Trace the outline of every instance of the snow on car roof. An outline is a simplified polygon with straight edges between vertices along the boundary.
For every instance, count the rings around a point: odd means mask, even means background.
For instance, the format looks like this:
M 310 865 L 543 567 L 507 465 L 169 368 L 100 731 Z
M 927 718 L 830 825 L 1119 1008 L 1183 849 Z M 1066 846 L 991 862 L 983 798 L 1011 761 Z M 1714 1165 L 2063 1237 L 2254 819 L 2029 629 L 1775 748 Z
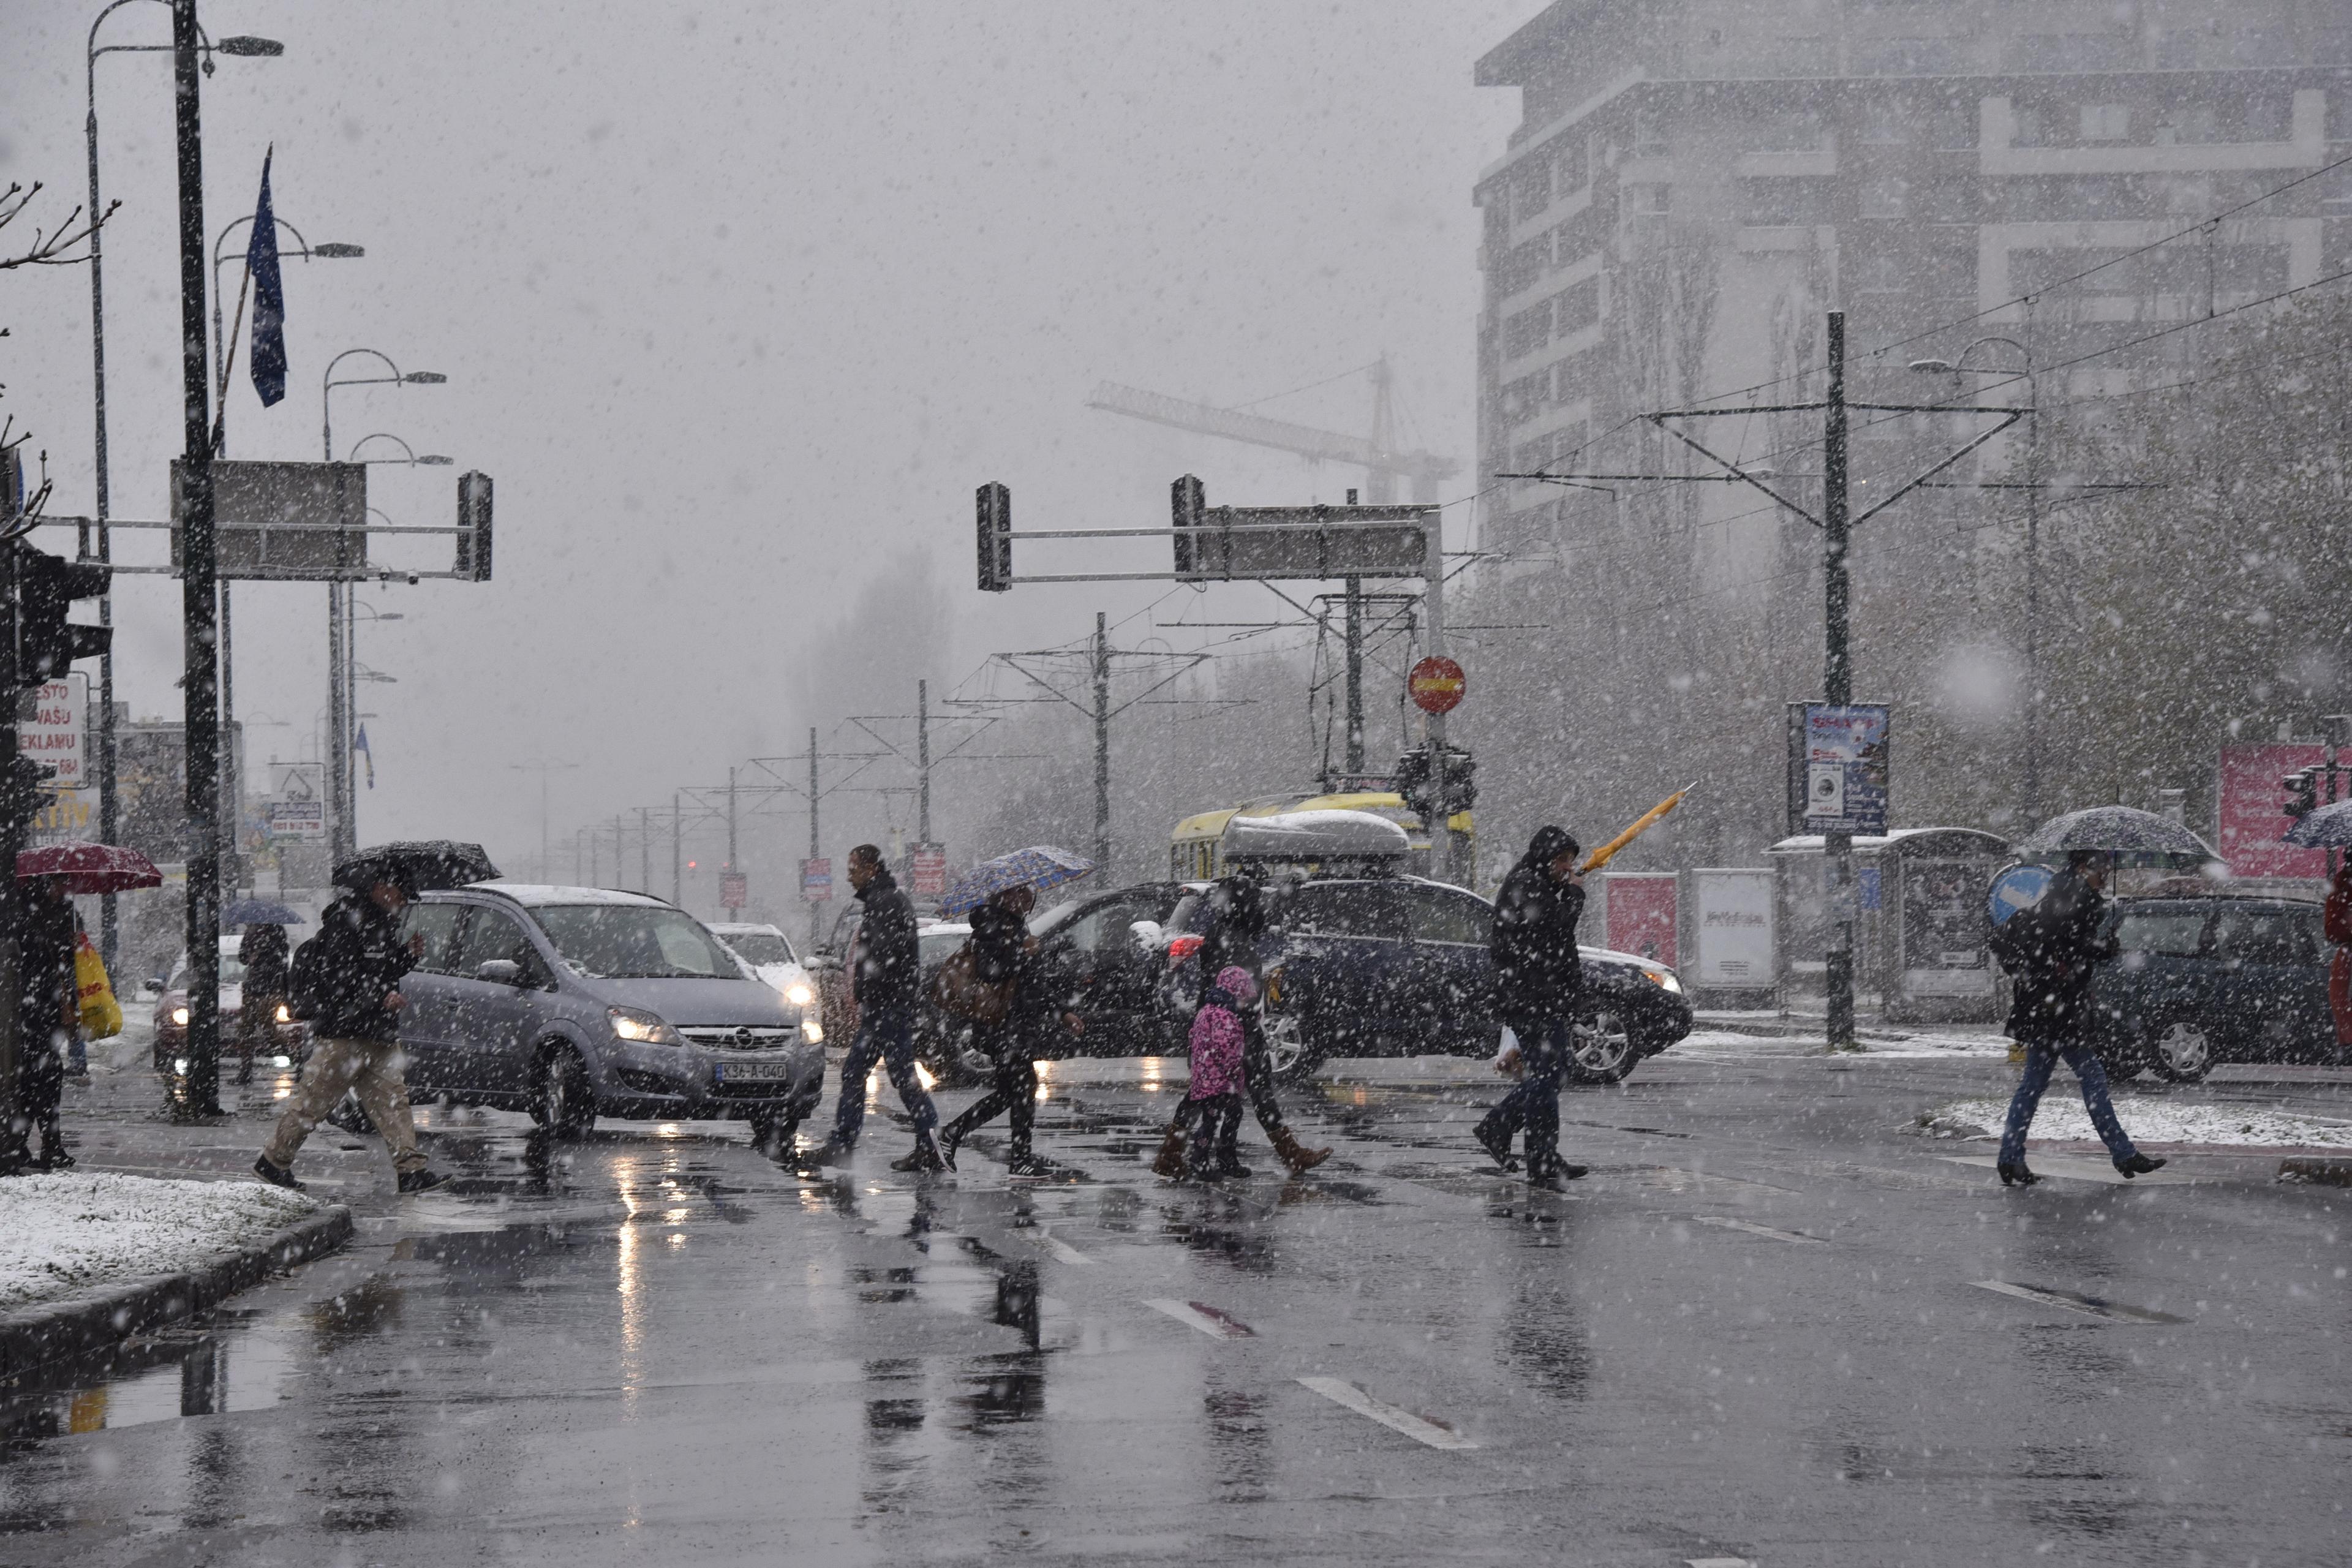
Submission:
M 666 900 L 638 893 L 608 889 L 495 882 L 474 883 L 456 891 L 487 892 L 496 894 L 528 907 L 568 905 L 604 905 L 672 908 Z

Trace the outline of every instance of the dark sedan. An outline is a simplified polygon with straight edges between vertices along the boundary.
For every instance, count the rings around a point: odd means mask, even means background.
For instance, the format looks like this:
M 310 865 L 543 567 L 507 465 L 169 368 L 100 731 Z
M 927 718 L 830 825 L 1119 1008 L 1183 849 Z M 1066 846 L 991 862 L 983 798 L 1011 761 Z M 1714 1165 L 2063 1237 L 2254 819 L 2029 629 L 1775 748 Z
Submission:
M 2333 1060 L 2337 1052 L 2327 994 L 2328 946 L 2323 938 L 2321 905 L 2283 897 L 2206 896 L 2120 900 L 2107 925 L 2122 949 L 2118 959 L 2097 969 L 2091 994 L 2093 1037 L 2112 1076 L 2126 1079 L 2146 1068 L 2170 1081 L 2197 1082 L 2221 1061 Z

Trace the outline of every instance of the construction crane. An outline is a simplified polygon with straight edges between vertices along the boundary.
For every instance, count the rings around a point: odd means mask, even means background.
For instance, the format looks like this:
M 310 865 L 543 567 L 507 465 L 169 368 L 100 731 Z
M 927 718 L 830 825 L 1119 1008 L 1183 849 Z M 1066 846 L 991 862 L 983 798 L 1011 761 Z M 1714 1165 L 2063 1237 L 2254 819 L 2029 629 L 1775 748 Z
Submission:
M 1384 358 L 1370 366 L 1374 395 L 1371 437 L 1349 436 L 1240 411 L 1218 408 L 1108 382 L 1098 383 L 1087 399 L 1087 405 L 1171 426 L 1297 454 L 1314 460 L 1349 463 L 1366 468 L 1366 492 L 1370 504 L 1392 504 L 1399 479 L 1410 482 L 1412 501 L 1435 501 L 1438 483 L 1463 471 L 1461 462 L 1424 451 L 1395 451 L 1391 432 L 1391 369 Z
M 1337 461 L 1363 466 L 1370 504 L 1393 504 L 1399 479 L 1410 482 L 1412 502 L 1436 502 L 1438 483 L 1462 471 L 1459 461 L 1425 451 L 1400 452 L 1393 446 L 1390 364 L 1384 356 L 1369 367 L 1373 385 L 1372 430 L 1367 439 L 1244 412 L 1202 405 L 1109 382 L 1097 383 L 1087 405 L 1175 427 L 1297 454 L 1318 461 Z M 1346 678 L 1346 772 L 1352 776 L 1365 773 L 1362 686 L 1364 622 L 1361 578 L 1345 579 Z M 1357 492 L 1350 489 L 1347 500 L 1354 505 Z

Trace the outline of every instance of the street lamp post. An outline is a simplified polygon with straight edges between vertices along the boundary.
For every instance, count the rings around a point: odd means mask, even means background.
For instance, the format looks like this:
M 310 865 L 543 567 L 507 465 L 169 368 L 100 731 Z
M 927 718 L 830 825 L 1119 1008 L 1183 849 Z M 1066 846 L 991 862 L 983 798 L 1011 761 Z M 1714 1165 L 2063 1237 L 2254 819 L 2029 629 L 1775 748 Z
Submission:
M 2004 336 L 1985 336 L 1969 342 L 1954 360 L 1925 359 L 1911 362 L 1908 368 L 1923 374 L 1967 374 L 1969 356 L 1981 346 L 2000 345 L 2014 350 L 2021 361 L 2022 372 L 1988 366 L 1977 373 L 2022 376 L 2027 393 L 2025 486 L 2027 514 L 2025 579 L 2026 606 L 2023 647 L 2026 688 L 2022 716 L 2024 754 L 2021 784 L 2021 809 L 2029 828 L 2042 819 L 2039 719 L 2042 697 L 2039 648 L 2039 558 L 2040 489 L 2038 454 L 2038 391 L 2032 351 L 2025 343 Z
M 331 859 L 346 856 L 357 848 L 348 823 L 352 805 L 349 746 L 352 727 L 345 671 L 346 611 L 348 591 L 343 584 L 329 582 L 328 595 L 331 731 L 335 741 L 335 755 L 329 759 L 328 778 L 331 816 Z M 403 372 L 387 355 L 370 348 L 352 348 L 333 356 L 322 374 L 322 458 L 332 462 L 331 392 L 339 386 L 378 384 L 438 384 L 446 382 L 446 375 L 433 372 Z M 390 374 L 336 379 L 335 371 L 343 359 L 362 354 L 382 362 Z
M 82 559 L 110 560 L 110 497 L 103 317 L 103 243 L 99 227 L 89 232 L 89 272 L 92 295 L 94 526 L 80 529 L 77 552 Z M 101 214 L 98 120 L 95 110 L 95 67 L 100 56 L 120 53 L 174 53 L 175 43 L 153 45 L 100 45 L 99 34 L 109 16 L 137 0 L 110 0 L 92 22 L 86 46 L 86 144 L 89 213 Z M 99 780 L 100 837 L 109 843 L 119 839 L 118 752 L 111 650 L 100 658 Z M 215 52 L 243 58 L 270 58 L 282 54 L 284 46 L 277 41 L 250 36 L 231 36 L 213 44 L 195 27 L 195 46 L 205 75 L 213 73 Z M 101 896 L 101 954 L 110 968 L 118 964 L 119 917 L 116 894 Z M 111 626 L 111 592 L 100 597 L 100 625 Z M 172 9 L 172 0 L 144 0 L 154 3 Z

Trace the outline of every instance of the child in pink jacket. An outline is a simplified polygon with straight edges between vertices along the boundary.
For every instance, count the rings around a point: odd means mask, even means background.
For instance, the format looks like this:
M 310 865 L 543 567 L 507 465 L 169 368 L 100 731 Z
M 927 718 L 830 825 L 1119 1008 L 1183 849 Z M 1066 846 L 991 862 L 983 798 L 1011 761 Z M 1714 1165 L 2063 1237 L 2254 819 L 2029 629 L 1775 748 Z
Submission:
M 1236 1146 L 1244 1086 L 1244 1036 L 1239 1012 L 1256 1001 L 1256 984 L 1240 965 L 1228 965 L 1216 975 L 1213 984 L 1203 991 L 1191 1030 L 1189 1108 L 1199 1115 L 1189 1161 L 1192 1173 L 1203 1179 L 1240 1173 Z

